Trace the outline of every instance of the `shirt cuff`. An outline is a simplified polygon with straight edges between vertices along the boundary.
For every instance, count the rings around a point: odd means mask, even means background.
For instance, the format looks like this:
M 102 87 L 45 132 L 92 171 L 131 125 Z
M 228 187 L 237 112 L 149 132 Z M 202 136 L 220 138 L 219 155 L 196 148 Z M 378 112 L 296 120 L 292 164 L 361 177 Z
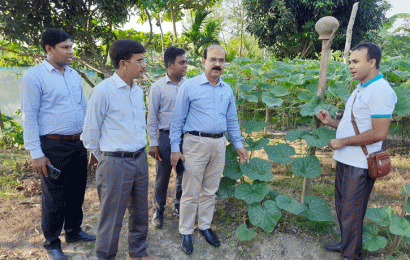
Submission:
M 32 159 L 37 159 L 45 156 L 41 148 L 40 149 L 32 150 L 30 152 Z
M 152 139 L 154 140 L 150 140 L 150 147 L 155 146 L 159 146 L 159 143 L 157 139 Z
M 99 148 L 95 149 L 90 149 L 90 151 L 95 157 L 98 161 L 101 161 L 101 157 L 102 153 Z
M 232 142 L 232 143 L 234 146 L 236 150 L 244 147 L 242 143 L 243 142 Z
M 175 144 L 171 145 L 171 152 L 180 152 L 180 145 L 178 144 Z

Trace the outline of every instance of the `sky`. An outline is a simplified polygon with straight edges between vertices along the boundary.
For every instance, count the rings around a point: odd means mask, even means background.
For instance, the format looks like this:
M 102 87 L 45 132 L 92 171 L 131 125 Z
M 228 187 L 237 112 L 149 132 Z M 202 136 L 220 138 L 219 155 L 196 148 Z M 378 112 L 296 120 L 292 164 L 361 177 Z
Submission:
M 387 11 L 386 16 L 388 18 L 396 14 L 406 12 L 406 13 L 410 13 L 410 0 L 388 0 L 392 6 L 392 8 L 391 9 Z M 144 24 L 136 23 L 138 17 L 131 17 L 130 22 L 126 23 L 123 29 L 129 29 L 133 28 L 138 31 L 150 32 L 149 31 L 149 25 L 148 23 Z M 164 33 L 168 32 L 168 31 L 172 32 L 172 26 L 171 22 L 163 22 L 162 25 Z M 182 25 L 181 21 L 176 23 L 177 30 L 178 34 L 182 32 Z M 154 33 L 160 33 L 160 31 L 159 27 L 155 26 L 155 22 L 153 28 Z

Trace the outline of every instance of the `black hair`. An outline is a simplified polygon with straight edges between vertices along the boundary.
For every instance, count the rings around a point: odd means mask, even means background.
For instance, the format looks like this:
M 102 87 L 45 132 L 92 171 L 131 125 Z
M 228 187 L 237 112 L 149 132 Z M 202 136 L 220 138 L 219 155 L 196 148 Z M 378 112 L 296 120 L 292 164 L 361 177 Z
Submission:
M 115 69 L 118 69 L 120 60 L 129 60 L 132 56 L 134 54 L 145 53 L 145 49 L 142 44 L 134 40 L 128 39 L 122 39 L 115 41 L 111 46 L 109 52 L 110 57 Z
M 175 61 L 176 60 L 177 56 L 183 55 L 187 52 L 185 50 L 177 47 L 170 47 L 168 48 L 167 48 L 164 54 L 164 59 L 165 67 L 168 68 L 168 64 L 170 61 L 173 65 Z
M 47 44 L 53 47 L 54 48 L 56 44 L 60 44 L 59 43 L 67 40 L 67 39 L 73 40 L 71 36 L 65 32 L 59 29 L 50 28 L 46 28 L 42 34 L 42 38 L 41 45 L 44 51 L 47 53 L 45 46 Z
M 367 49 L 367 56 L 368 60 L 375 59 L 376 61 L 376 69 L 379 69 L 379 65 L 381 58 L 381 49 L 375 44 L 371 42 L 368 42 L 362 41 L 352 48 L 352 51 L 359 50 L 365 48 Z
M 204 51 L 204 58 L 206 61 L 207 57 L 208 48 L 211 48 L 217 46 L 221 47 L 223 49 L 225 54 L 225 59 L 226 57 L 226 53 L 224 49 L 222 47 L 222 46 L 215 44 L 213 45 L 211 45 L 207 47 Z

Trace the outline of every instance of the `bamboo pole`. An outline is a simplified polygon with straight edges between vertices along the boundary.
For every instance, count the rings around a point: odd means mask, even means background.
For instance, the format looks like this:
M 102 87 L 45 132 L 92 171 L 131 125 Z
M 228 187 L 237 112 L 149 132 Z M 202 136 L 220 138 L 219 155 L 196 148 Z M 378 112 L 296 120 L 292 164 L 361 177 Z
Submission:
M 344 64 L 348 64 L 348 60 L 351 44 L 352 37 L 353 27 L 357 13 L 359 2 L 356 2 L 353 6 L 353 7 L 348 25 L 346 35 L 346 40 L 344 53 L 343 58 L 343 62 Z

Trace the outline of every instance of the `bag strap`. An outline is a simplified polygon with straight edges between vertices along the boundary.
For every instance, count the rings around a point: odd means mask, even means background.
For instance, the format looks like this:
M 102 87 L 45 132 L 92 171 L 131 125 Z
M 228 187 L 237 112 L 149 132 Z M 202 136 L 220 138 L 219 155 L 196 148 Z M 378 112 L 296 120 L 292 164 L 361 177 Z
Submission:
M 356 94 L 352 104 L 351 111 L 351 120 L 354 130 L 357 136 L 358 135 L 360 134 L 360 133 L 357 126 L 353 112 L 353 106 L 355 102 L 357 96 L 357 92 Z M 361 147 L 365 155 L 367 156 L 368 154 L 366 147 L 363 144 Z

